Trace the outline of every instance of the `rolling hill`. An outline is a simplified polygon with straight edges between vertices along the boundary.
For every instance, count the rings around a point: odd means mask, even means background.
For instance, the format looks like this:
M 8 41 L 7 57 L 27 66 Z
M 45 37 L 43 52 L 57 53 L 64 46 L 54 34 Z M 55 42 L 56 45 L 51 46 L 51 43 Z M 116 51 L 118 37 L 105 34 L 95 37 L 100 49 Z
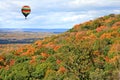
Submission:
M 23 46 L 16 50 L 9 52 L 9 54 L 2 54 L 0 57 L 0 80 L 119 80 L 120 78 L 120 14 L 112 14 L 98 18 L 94 20 L 91 20 L 87 22 L 79 24 L 77 24 L 71 29 L 64 33 L 45 38 L 46 39 L 36 41 L 36 42 L 30 45 Z

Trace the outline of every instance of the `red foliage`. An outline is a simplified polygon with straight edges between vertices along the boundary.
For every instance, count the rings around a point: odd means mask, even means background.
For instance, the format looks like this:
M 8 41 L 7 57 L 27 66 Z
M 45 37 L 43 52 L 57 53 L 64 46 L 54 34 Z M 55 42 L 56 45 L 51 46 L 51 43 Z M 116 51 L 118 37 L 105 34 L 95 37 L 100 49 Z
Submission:
M 15 60 L 11 59 L 13 60 L 10 60 L 10 66 L 14 65 L 15 64 Z
M 58 64 L 62 63 L 61 62 L 61 60 L 57 59 L 56 62 Z
M 107 56 L 104 58 L 106 62 L 109 62 L 110 60 L 111 59 Z

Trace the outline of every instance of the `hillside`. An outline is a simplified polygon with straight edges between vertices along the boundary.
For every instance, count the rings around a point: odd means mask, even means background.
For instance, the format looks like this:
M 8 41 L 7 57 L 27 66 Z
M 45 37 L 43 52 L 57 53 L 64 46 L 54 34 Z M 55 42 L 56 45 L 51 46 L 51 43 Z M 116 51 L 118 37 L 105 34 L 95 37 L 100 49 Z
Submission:
M 64 33 L 58 35 L 54 35 L 50 37 L 48 37 L 42 40 L 39 40 L 32 44 L 21 47 L 17 50 L 12 51 L 6 54 L 5 53 L 0 56 L 0 80 L 119 80 L 120 78 L 120 14 L 114 15 L 116 14 L 110 14 L 110 15 L 98 18 L 94 20 L 91 20 L 87 22 L 75 25 L 73 28 Z

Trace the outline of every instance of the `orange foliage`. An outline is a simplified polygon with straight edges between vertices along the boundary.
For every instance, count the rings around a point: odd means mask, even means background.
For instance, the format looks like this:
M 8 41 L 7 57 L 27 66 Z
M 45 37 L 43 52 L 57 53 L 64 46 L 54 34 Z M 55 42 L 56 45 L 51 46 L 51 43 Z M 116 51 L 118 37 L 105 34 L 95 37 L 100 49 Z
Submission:
M 47 60 L 42 59 L 41 62 L 45 62 Z
M 32 46 L 28 46 L 25 48 L 28 50 L 20 55 L 24 56 L 29 56 L 34 54 L 35 48 L 32 47 Z
M 56 51 L 62 46 L 55 46 L 54 49 L 54 51 Z
M 78 30 L 80 28 L 81 24 L 76 24 L 74 27 L 75 30 Z
M 5 68 L 5 70 L 9 70 L 10 66 L 9 68 L 9 65 L 6 65 Z
M 0 56 L 0 62 L 4 60 L 4 57 L 2 56 Z
M 97 37 L 93 34 L 92 34 L 88 36 L 83 36 L 82 35 L 81 40 L 85 41 L 83 40 L 89 40 L 93 41 L 96 40 Z
M 120 25 L 120 21 L 115 23 L 114 23 L 112 27 L 115 26 L 119 27 Z
M 70 34 L 70 38 L 71 37 L 75 36 L 76 32 L 72 32 L 68 34 Z
M 114 56 L 112 59 L 111 58 L 109 62 L 112 63 L 116 62 L 120 57 L 120 56 Z
M 94 53 L 93 54 L 97 56 L 101 55 L 100 54 L 100 52 L 98 51 L 94 51 Z
M 116 26 L 112 26 L 112 28 L 110 29 L 116 30 L 120 27 Z
M 108 27 L 104 26 L 101 26 L 97 28 L 96 29 L 97 33 L 98 32 L 102 31 Z
M 53 42 L 49 42 L 49 43 L 44 45 L 44 47 L 49 48 L 53 48 L 54 50 L 55 44 Z
M 65 67 L 63 66 L 61 66 L 58 71 L 58 72 L 63 73 L 65 73 L 67 71 Z
M 97 37 L 93 34 L 92 33 L 89 37 L 91 38 L 89 39 L 95 40 Z
M 48 58 L 49 56 L 49 54 L 45 53 L 41 53 L 41 56 L 45 58 Z
M 32 59 L 30 60 L 30 64 L 36 63 L 36 57 L 38 56 L 32 56 Z
M 117 31 L 113 31 L 112 33 L 111 31 L 111 36 L 116 37 L 120 37 L 120 35 Z
M 0 66 L 0 69 L 4 68 L 2 67 L 4 66 Z
M 92 21 L 92 20 L 88 21 L 83 24 L 87 25 L 90 25 Z
M 105 33 L 101 35 L 100 38 L 101 39 L 107 38 L 111 38 L 112 37 L 110 33 Z
M 111 22 L 111 19 L 106 19 L 105 22 L 107 23 Z
M 85 40 L 86 40 L 91 38 L 88 36 L 84 36 L 80 39 Z
M 118 43 L 116 43 L 111 46 L 113 47 L 111 47 L 109 52 L 111 53 L 114 52 L 120 52 L 120 44 Z
M 83 36 L 83 35 L 87 34 L 83 31 L 79 32 L 77 32 L 75 36 L 76 40 L 80 40 Z
M 21 47 L 17 50 L 16 51 L 15 55 L 18 55 L 23 52 L 23 48 Z
M 36 62 L 35 60 L 30 60 L 30 64 L 32 64 Z
M 32 60 L 33 58 L 35 60 L 37 56 L 32 56 Z
M 39 47 L 43 46 L 42 45 L 42 41 L 40 40 L 36 41 L 35 44 Z
M 31 53 L 28 49 L 28 51 L 21 54 L 21 56 L 29 56 L 34 54 L 32 53 Z

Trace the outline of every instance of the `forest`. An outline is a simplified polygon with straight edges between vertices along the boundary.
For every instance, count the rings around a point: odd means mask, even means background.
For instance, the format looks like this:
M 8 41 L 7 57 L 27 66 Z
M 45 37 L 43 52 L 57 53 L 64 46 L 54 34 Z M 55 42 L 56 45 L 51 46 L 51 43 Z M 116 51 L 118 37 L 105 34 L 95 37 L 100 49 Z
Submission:
M 42 40 L 38 40 L 31 44 L 22 46 L 15 50 L 12 50 L 6 53 L 2 53 L 0 56 L 0 80 L 119 80 L 120 78 L 120 14 L 110 14 L 105 16 L 94 19 L 96 20 L 91 20 L 83 23 L 77 24 L 71 29 L 63 33 L 57 35 L 53 35 L 49 37 L 47 37 Z

